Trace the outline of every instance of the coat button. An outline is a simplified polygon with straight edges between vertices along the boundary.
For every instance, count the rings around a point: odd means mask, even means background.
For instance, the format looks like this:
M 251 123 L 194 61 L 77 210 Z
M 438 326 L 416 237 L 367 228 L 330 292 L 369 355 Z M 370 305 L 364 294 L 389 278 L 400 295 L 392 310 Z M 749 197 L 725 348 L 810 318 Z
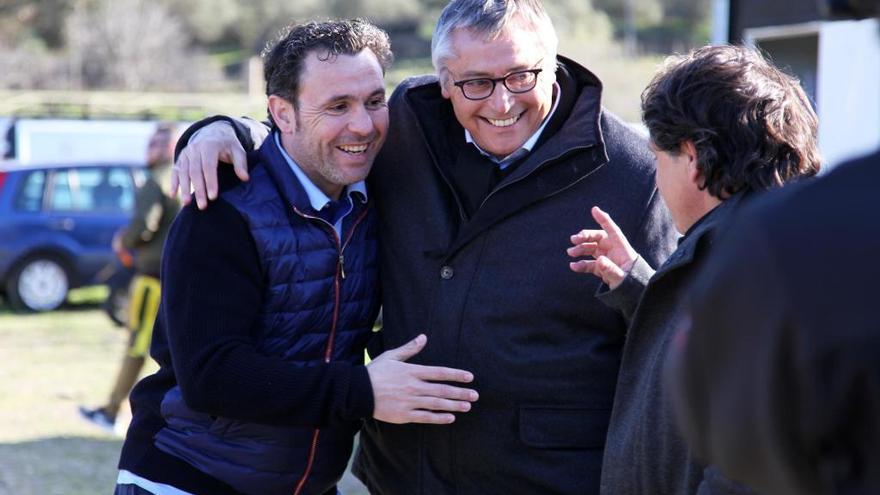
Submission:
M 441 268 L 440 273 L 441 278 L 445 280 L 449 280 L 449 279 L 453 278 L 454 272 L 453 268 L 447 265 Z

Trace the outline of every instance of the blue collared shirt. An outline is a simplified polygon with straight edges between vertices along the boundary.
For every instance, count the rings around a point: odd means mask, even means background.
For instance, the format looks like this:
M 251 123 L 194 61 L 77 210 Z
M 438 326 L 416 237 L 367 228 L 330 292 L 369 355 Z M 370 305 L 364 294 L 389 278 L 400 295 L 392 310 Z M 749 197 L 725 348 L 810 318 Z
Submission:
M 300 183 L 306 192 L 312 207 L 315 211 L 319 212 L 331 206 L 332 200 L 312 182 L 299 166 L 289 155 L 281 144 L 279 134 L 274 132 L 275 142 L 282 155 L 289 165 Z M 359 181 L 359 182 L 346 186 L 344 193 L 348 201 L 348 208 L 340 215 L 336 216 L 335 222 L 333 226 L 336 231 L 338 236 L 342 239 L 342 221 L 353 210 L 353 202 L 356 200 L 364 202 L 367 200 L 367 191 L 365 181 Z M 359 193 L 360 197 L 359 196 L 352 193 Z
M 543 131 L 557 109 L 561 96 L 561 89 L 558 83 L 554 83 L 554 90 L 555 98 L 551 110 L 544 120 L 542 124 L 520 148 L 504 158 L 500 159 L 483 150 L 474 140 L 470 132 L 465 128 L 465 136 L 466 142 L 474 145 L 481 154 L 485 156 L 498 165 L 501 170 L 505 169 L 514 162 L 531 151 L 539 139 Z

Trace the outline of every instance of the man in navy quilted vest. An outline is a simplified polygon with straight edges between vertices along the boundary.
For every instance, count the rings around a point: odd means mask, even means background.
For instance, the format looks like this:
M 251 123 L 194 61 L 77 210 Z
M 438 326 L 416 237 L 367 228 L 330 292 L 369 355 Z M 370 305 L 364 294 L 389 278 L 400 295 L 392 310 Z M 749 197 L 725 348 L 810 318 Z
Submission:
M 353 438 L 365 417 L 395 423 L 449 424 L 477 398 L 476 391 L 447 384 L 471 382 L 472 375 L 466 371 L 404 363 L 427 344 L 424 334 L 379 356 L 365 367 L 362 359 L 379 307 L 376 217 L 364 181 L 386 136 L 388 117 L 383 76 L 392 59 L 387 34 L 369 23 L 356 20 L 310 23 L 292 27 L 264 56 L 271 133 L 262 146 L 247 158 L 251 180 L 224 190 L 214 207 L 200 212 L 192 203 L 176 219 L 164 248 L 175 254 L 164 258 L 162 274 L 165 285 L 151 353 L 161 368 L 138 385 L 131 395 L 133 418 L 121 456 L 116 494 L 334 494 L 351 453 Z

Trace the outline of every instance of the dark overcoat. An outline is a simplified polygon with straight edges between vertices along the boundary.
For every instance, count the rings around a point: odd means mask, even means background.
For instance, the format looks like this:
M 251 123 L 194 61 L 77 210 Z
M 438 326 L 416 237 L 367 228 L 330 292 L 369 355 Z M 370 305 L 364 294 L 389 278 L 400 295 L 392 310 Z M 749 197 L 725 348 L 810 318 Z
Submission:
M 655 184 L 653 162 L 644 137 L 600 106 L 601 84 L 595 76 L 578 64 L 560 57 L 557 79 L 574 94 L 561 127 L 538 146 L 494 188 L 471 216 L 466 215 L 449 173 L 457 149 L 463 148 L 464 134 L 435 77 L 410 78 L 399 86 L 390 100 L 391 129 L 370 178 L 370 191 L 377 200 L 380 225 L 380 262 L 383 291 L 383 349 L 392 349 L 425 332 L 428 346 L 410 361 L 421 364 L 447 366 L 473 371 L 480 398 L 469 413 L 459 414 L 452 426 L 396 425 L 367 420 L 353 470 L 373 492 L 387 495 L 488 494 L 596 494 L 626 324 L 622 315 L 593 298 L 598 280 L 571 272 L 566 252 L 571 234 L 583 228 L 597 228 L 588 214 L 594 204 L 611 213 L 636 248 L 655 267 L 671 253 L 676 235 Z
M 610 306 L 618 308 L 632 319 L 623 350 L 622 360 L 602 468 L 602 495 L 639 495 L 643 494 L 696 495 L 746 494 L 751 493 L 747 488 L 726 479 L 713 469 L 709 469 L 695 458 L 676 426 L 670 400 L 663 392 L 663 374 L 665 359 L 671 339 L 682 324 L 681 304 L 687 289 L 711 255 L 714 242 L 744 198 L 739 194 L 725 201 L 702 217 L 681 240 L 678 248 L 656 272 L 639 259 L 623 283 L 613 291 L 600 290 L 599 298 Z

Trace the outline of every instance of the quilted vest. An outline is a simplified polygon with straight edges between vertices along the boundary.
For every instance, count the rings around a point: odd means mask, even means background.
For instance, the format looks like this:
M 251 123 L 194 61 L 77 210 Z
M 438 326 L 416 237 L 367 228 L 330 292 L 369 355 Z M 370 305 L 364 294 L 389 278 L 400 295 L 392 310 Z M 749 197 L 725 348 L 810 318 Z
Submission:
M 363 352 L 379 307 L 376 225 L 373 209 L 360 198 L 353 198 L 353 210 L 344 218 L 341 239 L 331 225 L 317 216 L 305 192 L 281 154 L 273 138 L 269 138 L 261 148 L 249 157 L 251 168 L 249 181 L 223 193 L 221 197 L 236 208 L 245 220 L 256 245 L 266 282 L 256 343 L 259 352 L 305 366 L 334 361 L 363 364 Z M 157 447 L 186 461 L 202 471 L 245 493 L 262 494 L 321 494 L 331 490 L 344 472 L 360 422 L 335 422 L 324 428 L 274 426 L 212 416 L 189 409 L 183 401 L 179 388 L 175 387 L 168 392 L 162 402 L 162 412 L 168 424 L 156 437 Z

